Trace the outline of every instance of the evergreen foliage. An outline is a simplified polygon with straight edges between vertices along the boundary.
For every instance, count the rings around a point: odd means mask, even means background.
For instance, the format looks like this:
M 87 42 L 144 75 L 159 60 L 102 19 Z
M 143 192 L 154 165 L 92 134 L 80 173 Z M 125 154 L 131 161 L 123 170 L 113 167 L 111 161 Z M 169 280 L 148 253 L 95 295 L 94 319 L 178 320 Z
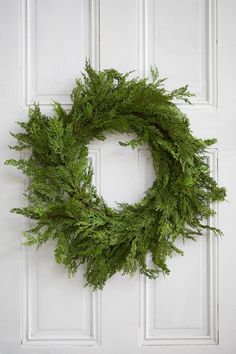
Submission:
M 7 164 L 17 167 L 28 177 L 29 183 L 26 194 L 29 203 L 27 207 L 11 209 L 13 212 L 35 220 L 34 227 L 24 233 L 26 239 L 25 244 L 39 246 L 51 239 L 55 239 L 55 260 L 65 265 L 71 275 L 75 274 L 80 263 L 86 266 L 85 277 L 87 282 L 94 290 L 103 287 L 107 279 L 117 272 L 131 275 L 137 270 L 149 277 L 154 278 L 161 272 L 168 273 L 167 258 L 176 252 L 183 253 L 174 245 L 177 237 L 194 239 L 198 235 L 204 235 L 207 228 L 216 235 L 220 235 L 222 231 L 207 224 L 203 221 L 215 213 L 209 205 L 215 201 L 223 201 L 225 197 L 225 189 L 218 186 L 211 176 L 204 154 L 206 150 L 215 140 L 204 140 L 194 137 L 190 130 L 188 119 L 172 101 L 177 98 L 189 102 L 191 95 L 185 86 L 170 92 L 165 90 L 156 70 L 152 70 L 152 83 L 145 79 L 128 79 L 129 74 L 122 74 L 113 69 L 97 72 L 87 63 L 82 80 L 77 80 L 72 95 L 72 108 L 70 113 L 65 112 L 59 103 L 54 103 L 54 114 L 51 118 L 41 113 L 37 104 L 30 108 L 28 121 L 18 123 L 24 132 L 13 134 L 18 144 L 12 148 L 16 150 L 30 150 L 30 157 L 26 159 L 8 160 Z M 110 208 L 92 185 L 93 171 L 88 159 L 88 144 L 94 139 L 105 140 L 104 132 L 135 133 L 137 138 L 121 145 L 137 148 L 144 144 L 148 144 L 157 178 L 142 200 L 132 205 L 120 203 L 117 209 Z M 151 254 L 153 266 L 150 270 L 146 263 L 147 252 Z

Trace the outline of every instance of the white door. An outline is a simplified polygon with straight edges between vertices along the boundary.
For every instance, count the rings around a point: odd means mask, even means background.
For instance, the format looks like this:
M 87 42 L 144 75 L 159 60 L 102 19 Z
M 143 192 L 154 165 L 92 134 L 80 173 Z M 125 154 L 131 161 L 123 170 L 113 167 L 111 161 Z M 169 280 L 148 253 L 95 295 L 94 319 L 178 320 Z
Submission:
M 235 217 L 236 197 L 236 111 L 235 107 L 236 55 L 235 42 L 236 20 L 236 1 L 230 0 L 84 0 L 0 0 L 0 106 L 1 118 L 0 141 L 1 170 L 0 301 L 0 354 L 36 353 L 41 354 L 77 353 L 116 354 L 232 354 L 236 353 L 236 283 L 235 279 L 236 259 Z M 34 101 L 39 102 L 42 111 L 51 114 L 51 100 L 60 101 L 69 111 L 70 107 L 70 92 L 83 67 L 86 55 L 96 68 L 115 68 L 121 71 L 137 70 L 137 75 L 142 76 L 147 73 L 150 65 L 156 64 L 162 77 L 168 77 L 167 86 L 172 89 L 187 83 L 196 96 L 192 106 L 180 105 L 181 109 L 189 115 L 194 133 L 202 138 L 217 137 L 219 143 L 210 149 L 206 157 L 211 167 L 212 174 L 228 191 L 228 202 L 219 205 L 217 216 L 208 221 L 222 228 L 225 235 L 220 241 L 212 237 L 198 239 L 197 243 L 187 242 L 182 246 L 186 256 L 174 256 L 168 263 L 172 271 L 170 276 L 152 281 L 136 275 L 131 279 L 117 275 L 108 281 L 103 291 L 94 293 L 88 288 L 83 287 L 83 269 L 72 279 L 68 279 L 63 267 L 56 264 L 53 258 L 53 243 L 48 243 L 38 251 L 21 246 L 20 232 L 27 228 L 27 221 L 21 217 L 8 213 L 11 208 L 25 203 L 21 195 L 25 187 L 25 181 L 19 173 L 10 167 L 3 166 L 3 161 L 16 155 L 6 147 L 13 143 L 8 131 L 16 130 L 15 121 L 27 119 L 27 109 Z M 104 142 L 90 144 L 90 155 L 94 165 L 94 181 L 99 191 L 112 206 L 115 201 L 133 202 L 140 198 L 152 181 L 153 175 L 149 153 L 145 148 L 133 151 L 117 144 L 123 138 L 113 134 Z

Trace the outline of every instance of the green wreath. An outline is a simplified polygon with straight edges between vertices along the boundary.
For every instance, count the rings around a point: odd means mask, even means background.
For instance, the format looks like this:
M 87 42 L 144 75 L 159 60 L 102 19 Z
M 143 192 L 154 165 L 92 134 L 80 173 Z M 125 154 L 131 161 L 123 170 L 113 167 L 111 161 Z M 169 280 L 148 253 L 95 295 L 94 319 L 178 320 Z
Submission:
M 35 104 L 29 111 L 29 121 L 18 123 L 24 132 L 12 134 L 19 142 L 13 149 L 30 151 L 30 158 L 6 161 L 6 163 L 17 167 L 30 179 L 26 194 L 29 203 L 27 207 L 11 209 L 13 213 L 21 214 L 35 221 L 34 227 L 24 233 L 26 239 L 25 244 L 39 246 L 51 239 L 55 239 L 55 260 L 65 265 L 71 275 L 75 274 L 80 264 L 85 264 L 85 277 L 88 285 L 95 289 L 103 287 L 107 279 L 117 272 L 131 275 L 138 270 L 150 278 L 155 278 L 160 272 L 169 273 L 167 258 L 175 252 L 183 254 L 174 244 L 177 237 L 194 239 L 198 235 L 205 235 L 205 229 L 211 230 L 215 235 L 220 235 L 222 231 L 206 224 L 204 220 L 215 213 L 209 203 L 225 199 L 225 189 L 218 187 L 216 182 L 212 179 L 204 154 L 207 147 L 216 140 L 204 140 L 194 137 L 190 131 L 188 119 L 172 101 L 177 98 L 188 102 L 191 95 L 185 86 L 170 92 L 165 90 L 156 70 L 152 70 L 152 83 L 145 79 L 128 79 L 129 74 L 122 74 L 113 69 L 96 72 L 87 62 L 83 80 L 78 80 L 72 94 L 72 108 L 69 114 L 58 103 L 54 103 L 54 117 L 48 117 L 40 112 L 39 106 Z M 94 139 L 105 140 L 104 132 L 135 133 L 136 137 L 128 142 L 119 144 L 135 148 L 148 143 L 157 177 L 141 201 L 132 205 L 120 203 L 116 209 L 109 207 L 92 184 L 93 171 L 88 158 L 88 144 Z M 152 270 L 147 266 L 146 259 L 147 252 L 151 254 L 153 265 Z

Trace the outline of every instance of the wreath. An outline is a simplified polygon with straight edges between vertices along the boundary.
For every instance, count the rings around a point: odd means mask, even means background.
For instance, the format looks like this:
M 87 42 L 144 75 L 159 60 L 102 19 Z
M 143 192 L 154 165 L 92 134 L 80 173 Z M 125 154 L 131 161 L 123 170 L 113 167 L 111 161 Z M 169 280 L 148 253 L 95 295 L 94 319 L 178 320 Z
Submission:
M 85 272 L 86 284 L 92 286 L 93 290 L 103 287 L 108 278 L 117 272 L 131 275 L 138 270 L 143 274 L 151 278 L 157 277 L 160 272 L 168 274 L 167 258 L 174 253 L 183 253 L 174 243 L 178 237 L 195 240 L 198 235 L 206 235 L 206 229 L 219 236 L 222 232 L 204 221 L 215 213 L 209 204 L 215 201 L 223 201 L 225 197 L 225 189 L 218 186 L 216 182 L 210 175 L 209 167 L 205 159 L 206 148 L 215 143 L 215 139 L 205 140 L 194 137 L 191 132 L 188 118 L 174 103 L 175 98 L 188 102 L 191 96 L 186 86 L 169 92 L 165 89 L 156 69 L 151 68 L 152 80 L 135 78 L 128 79 L 130 73 L 122 74 L 113 69 L 96 72 L 87 61 L 84 72 L 72 92 L 72 108 L 68 114 L 59 103 L 54 103 L 54 113 L 52 117 L 44 115 L 37 104 L 30 108 L 28 121 L 17 122 L 24 131 L 12 134 L 17 140 L 17 145 L 11 148 L 18 150 L 30 150 L 29 158 L 11 159 L 5 163 L 18 167 L 28 178 L 28 185 L 25 195 L 29 202 L 25 207 L 10 210 L 36 221 L 32 228 L 24 232 L 25 244 L 40 246 L 50 239 L 55 240 L 55 260 L 66 267 L 70 275 L 74 275 L 80 264 L 85 264 Z M 88 157 L 88 145 L 94 139 L 105 140 L 104 132 L 135 133 L 135 138 L 120 144 L 134 148 L 147 144 L 151 153 L 156 179 L 140 201 L 131 205 L 126 203 L 117 204 L 117 208 L 111 208 L 97 192 L 92 182 L 93 170 Z M 149 268 L 146 261 L 147 252 L 151 255 L 153 266 Z

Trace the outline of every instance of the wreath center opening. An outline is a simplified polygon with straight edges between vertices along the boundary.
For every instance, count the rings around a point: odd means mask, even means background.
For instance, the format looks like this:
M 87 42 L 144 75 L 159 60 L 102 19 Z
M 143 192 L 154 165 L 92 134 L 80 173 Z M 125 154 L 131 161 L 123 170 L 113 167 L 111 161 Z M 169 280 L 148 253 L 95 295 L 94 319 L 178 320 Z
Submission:
M 123 146 L 119 143 L 126 143 L 138 136 L 134 133 L 129 134 L 111 133 L 105 133 L 106 140 L 102 141 L 95 141 L 90 144 L 90 151 L 100 151 L 96 155 L 95 159 L 91 159 L 94 176 L 93 182 L 98 192 L 110 207 L 117 209 L 120 203 L 127 203 L 132 204 L 140 201 L 143 197 L 145 193 L 153 184 L 155 176 L 152 164 L 152 159 L 147 144 L 134 149 L 129 146 Z

